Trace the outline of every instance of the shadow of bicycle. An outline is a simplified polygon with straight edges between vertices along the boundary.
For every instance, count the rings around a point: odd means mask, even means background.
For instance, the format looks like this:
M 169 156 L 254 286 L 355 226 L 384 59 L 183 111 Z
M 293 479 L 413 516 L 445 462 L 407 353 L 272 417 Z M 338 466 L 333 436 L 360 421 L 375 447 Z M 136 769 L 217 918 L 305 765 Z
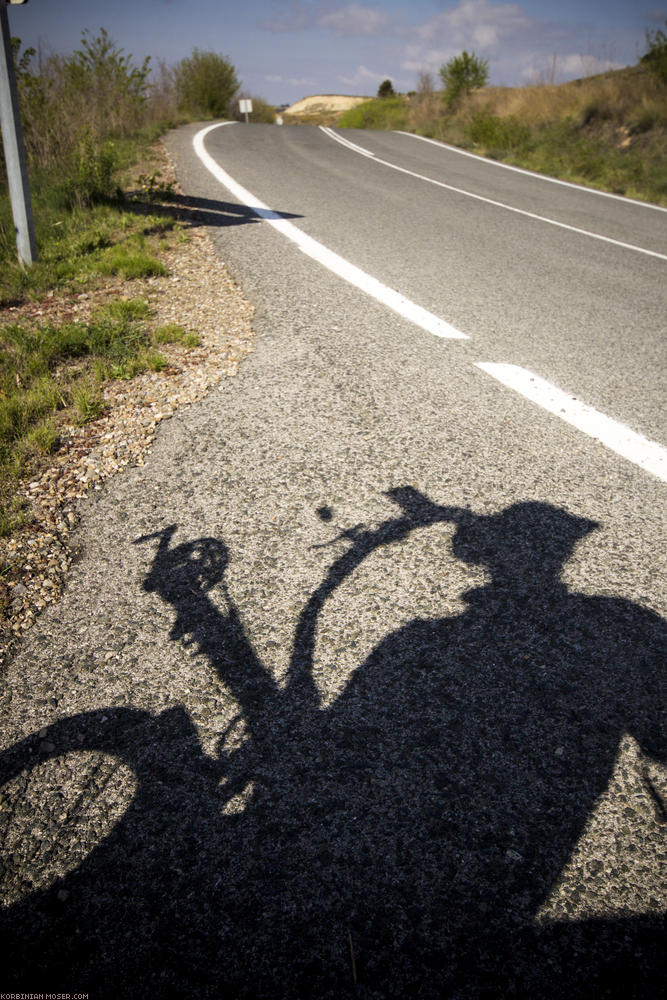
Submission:
M 630 732 L 648 757 L 665 761 L 667 748 L 660 718 L 665 644 L 665 622 L 626 600 L 571 594 L 559 576 L 576 543 L 597 526 L 544 503 L 519 503 L 488 517 L 436 505 L 409 487 L 390 493 L 402 512 L 373 530 L 358 527 L 342 533 L 329 571 L 304 608 L 296 629 L 287 683 L 279 689 L 255 652 L 224 580 L 229 555 L 223 542 L 210 537 L 174 545 L 175 525 L 139 541 L 158 545 L 143 586 L 171 604 L 176 614 L 170 638 L 192 642 L 206 656 L 240 707 L 243 738 L 230 743 L 222 733 L 217 761 L 202 754 L 193 723 L 182 708 L 156 716 L 120 707 L 63 721 L 0 756 L 1 780 L 13 780 L 38 760 L 89 747 L 131 766 L 138 782 L 135 798 L 111 831 L 69 875 L 7 907 L 1 922 L 7 956 L 3 988 L 86 990 L 93 996 L 266 997 L 657 997 L 662 971 L 664 920 L 659 916 L 539 924 L 535 920 L 613 771 L 621 736 Z M 372 553 L 438 521 L 454 522 L 453 557 L 488 568 L 490 583 L 465 595 L 466 610 L 456 617 L 414 621 L 384 639 L 358 669 L 337 702 L 323 710 L 312 672 L 317 624 L 327 601 Z M 660 823 L 661 799 L 646 777 Z

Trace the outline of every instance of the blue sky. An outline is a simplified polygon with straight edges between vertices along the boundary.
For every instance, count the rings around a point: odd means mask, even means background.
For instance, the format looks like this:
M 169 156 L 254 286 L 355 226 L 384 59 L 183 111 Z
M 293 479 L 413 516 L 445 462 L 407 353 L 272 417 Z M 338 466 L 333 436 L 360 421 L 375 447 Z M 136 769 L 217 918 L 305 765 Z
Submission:
M 77 48 L 83 29 L 95 32 L 103 26 L 123 49 L 141 61 L 145 55 L 174 64 L 197 47 L 229 57 L 245 89 L 274 103 L 291 103 L 304 96 L 321 93 L 375 94 L 380 81 L 389 77 L 397 90 L 414 89 L 420 71 L 436 72 L 442 64 L 465 48 L 489 60 L 490 83 L 512 85 L 550 80 L 555 71 L 556 82 L 591 74 L 605 68 L 634 64 L 644 49 L 645 31 L 665 26 L 667 8 L 635 0 L 563 0 L 557 3 L 544 0 L 414 0 L 410 2 L 361 0 L 110 0 L 30 0 L 26 5 L 9 7 L 11 32 L 26 44 L 64 54 Z

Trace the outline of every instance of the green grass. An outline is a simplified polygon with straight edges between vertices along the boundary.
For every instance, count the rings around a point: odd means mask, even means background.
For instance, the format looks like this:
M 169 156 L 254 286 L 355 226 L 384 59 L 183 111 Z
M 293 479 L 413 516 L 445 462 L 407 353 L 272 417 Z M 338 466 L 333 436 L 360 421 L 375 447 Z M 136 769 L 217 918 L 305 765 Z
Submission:
M 187 333 L 184 328 L 176 324 L 167 324 L 156 328 L 154 335 L 154 340 L 156 343 L 169 344 L 179 344 L 188 347 L 196 347 L 201 346 L 201 339 L 196 335 L 191 333 Z
M 665 205 L 667 201 L 667 90 L 640 65 L 560 85 L 529 86 L 516 88 L 486 87 L 465 96 L 453 110 L 448 110 L 439 91 L 432 92 L 426 101 L 423 94 L 369 100 L 344 113 L 338 123 L 341 128 L 408 129 L 520 167 L 626 196 Z
M 585 129 L 583 124 L 590 125 L 591 119 L 587 115 L 585 123 L 571 118 L 529 126 L 514 117 L 502 118 L 483 112 L 473 116 L 463 133 L 466 147 L 487 156 L 548 175 L 610 191 L 614 193 L 663 203 L 667 198 L 667 171 L 665 167 L 664 148 L 618 148 L 594 131 Z
M 97 150 L 88 150 L 78 167 L 79 175 L 62 177 L 62 169 L 49 171 L 30 168 L 30 182 L 38 255 L 37 263 L 25 269 L 17 261 L 13 221 L 7 192 L 0 189 L 0 306 L 41 296 L 50 289 L 64 288 L 79 289 L 112 274 L 128 280 L 166 274 L 158 255 L 165 237 L 172 238 L 183 230 L 175 214 L 155 205 L 161 199 L 169 201 L 169 185 L 158 183 L 159 171 L 154 171 L 147 184 L 142 184 L 143 173 L 133 177 L 134 196 L 126 199 L 119 185 L 120 180 L 129 177 L 132 163 L 150 162 L 149 140 L 154 141 L 155 135 L 114 140 Z M 72 184 L 78 193 L 74 197 Z
M 409 101 L 401 96 L 387 98 L 377 98 L 366 101 L 345 112 L 340 118 L 338 124 L 342 128 L 381 129 L 407 129 L 409 110 Z
M 100 311 L 89 323 L 47 324 L 33 328 L 19 324 L 4 327 L 0 332 L 0 535 L 8 533 L 21 521 L 22 512 L 14 497 L 16 481 L 31 472 L 58 446 L 58 423 L 64 416 L 81 426 L 98 418 L 103 412 L 101 384 L 109 378 L 130 378 L 146 370 L 161 371 L 169 362 L 156 348 L 156 344 L 169 341 L 162 332 L 159 336 L 151 331 L 149 306 L 141 299 L 115 301 Z M 182 331 L 175 339 L 186 342 L 188 337 Z

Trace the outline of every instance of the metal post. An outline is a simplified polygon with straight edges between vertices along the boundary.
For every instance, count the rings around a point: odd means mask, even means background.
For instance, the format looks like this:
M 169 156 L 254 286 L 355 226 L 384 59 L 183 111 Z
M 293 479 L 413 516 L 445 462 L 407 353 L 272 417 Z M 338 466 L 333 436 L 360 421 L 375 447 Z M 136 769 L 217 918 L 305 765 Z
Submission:
M 0 23 L 2 38 L 2 51 L 0 55 L 0 120 L 12 210 L 14 221 L 19 261 L 28 266 L 37 260 L 37 254 L 24 144 L 22 135 L 10 31 L 5 0 L 0 0 Z

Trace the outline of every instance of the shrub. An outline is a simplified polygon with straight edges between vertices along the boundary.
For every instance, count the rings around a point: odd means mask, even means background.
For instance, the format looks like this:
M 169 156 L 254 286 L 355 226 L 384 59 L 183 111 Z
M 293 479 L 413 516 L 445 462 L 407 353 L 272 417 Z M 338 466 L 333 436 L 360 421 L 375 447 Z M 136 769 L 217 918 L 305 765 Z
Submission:
M 452 106 L 462 94 L 484 87 L 488 81 L 488 61 L 464 50 L 460 55 L 453 58 L 441 67 L 440 74 L 444 88 L 444 95 L 448 108 Z
M 26 150 L 31 163 L 41 169 L 62 168 L 81 158 L 81 144 L 89 158 L 91 147 L 103 162 L 107 154 L 101 149 L 108 139 L 135 131 L 145 121 L 147 104 L 149 64 L 148 58 L 139 67 L 116 46 L 103 28 L 97 36 L 91 37 L 88 32 L 83 32 L 81 48 L 68 57 L 52 56 L 40 61 L 37 70 L 33 71 L 34 51 L 29 49 L 17 60 L 20 70 L 17 77 Z
M 667 83 L 667 34 L 661 29 L 646 32 L 646 52 L 641 58 L 641 62 L 663 83 Z
M 191 56 L 182 60 L 175 69 L 175 82 L 179 105 L 183 110 L 192 115 L 203 118 L 221 118 L 226 114 L 231 101 L 239 89 L 239 83 L 233 65 L 226 58 L 213 52 L 202 51 L 195 47 Z
M 604 97 L 596 97 L 585 105 L 581 112 L 581 124 L 585 126 L 593 123 L 597 121 L 606 121 L 614 119 L 614 109 L 610 101 Z
M 247 94 L 238 94 L 231 101 L 228 109 L 229 117 L 237 121 L 245 121 L 245 114 L 241 113 L 239 103 L 242 98 L 251 98 L 253 110 L 248 117 L 249 122 L 274 124 L 276 117 L 275 108 L 259 97 Z
M 481 112 L 474 115 L 466 130 L 466 138 L 472 145 L 482 147 L 491 155 L 499 155 L 526 149 L 530 142 L 531 132 L 529 128 L 518 119 L 513 117 L 501 118 L 493 115 L 488 112 Z
M 403 98 L 397 96 L 392 98 L 373 99 L 366 101 L 347 111 L 342 115 L 338 123 L 341 128 L 389 129 L 405 129 L 407 125 L 409 105 Z
M 118 187 L 113 178 L 117 167 L 117 155 L 112 142 L 96 143 L 91 134 L 85 134 L 80 140 L 73 158 L 70 176 L 64 186 L 66 200 L 70 207 L 77 205 L 84 206 L 110 199 L 118 194 Z

